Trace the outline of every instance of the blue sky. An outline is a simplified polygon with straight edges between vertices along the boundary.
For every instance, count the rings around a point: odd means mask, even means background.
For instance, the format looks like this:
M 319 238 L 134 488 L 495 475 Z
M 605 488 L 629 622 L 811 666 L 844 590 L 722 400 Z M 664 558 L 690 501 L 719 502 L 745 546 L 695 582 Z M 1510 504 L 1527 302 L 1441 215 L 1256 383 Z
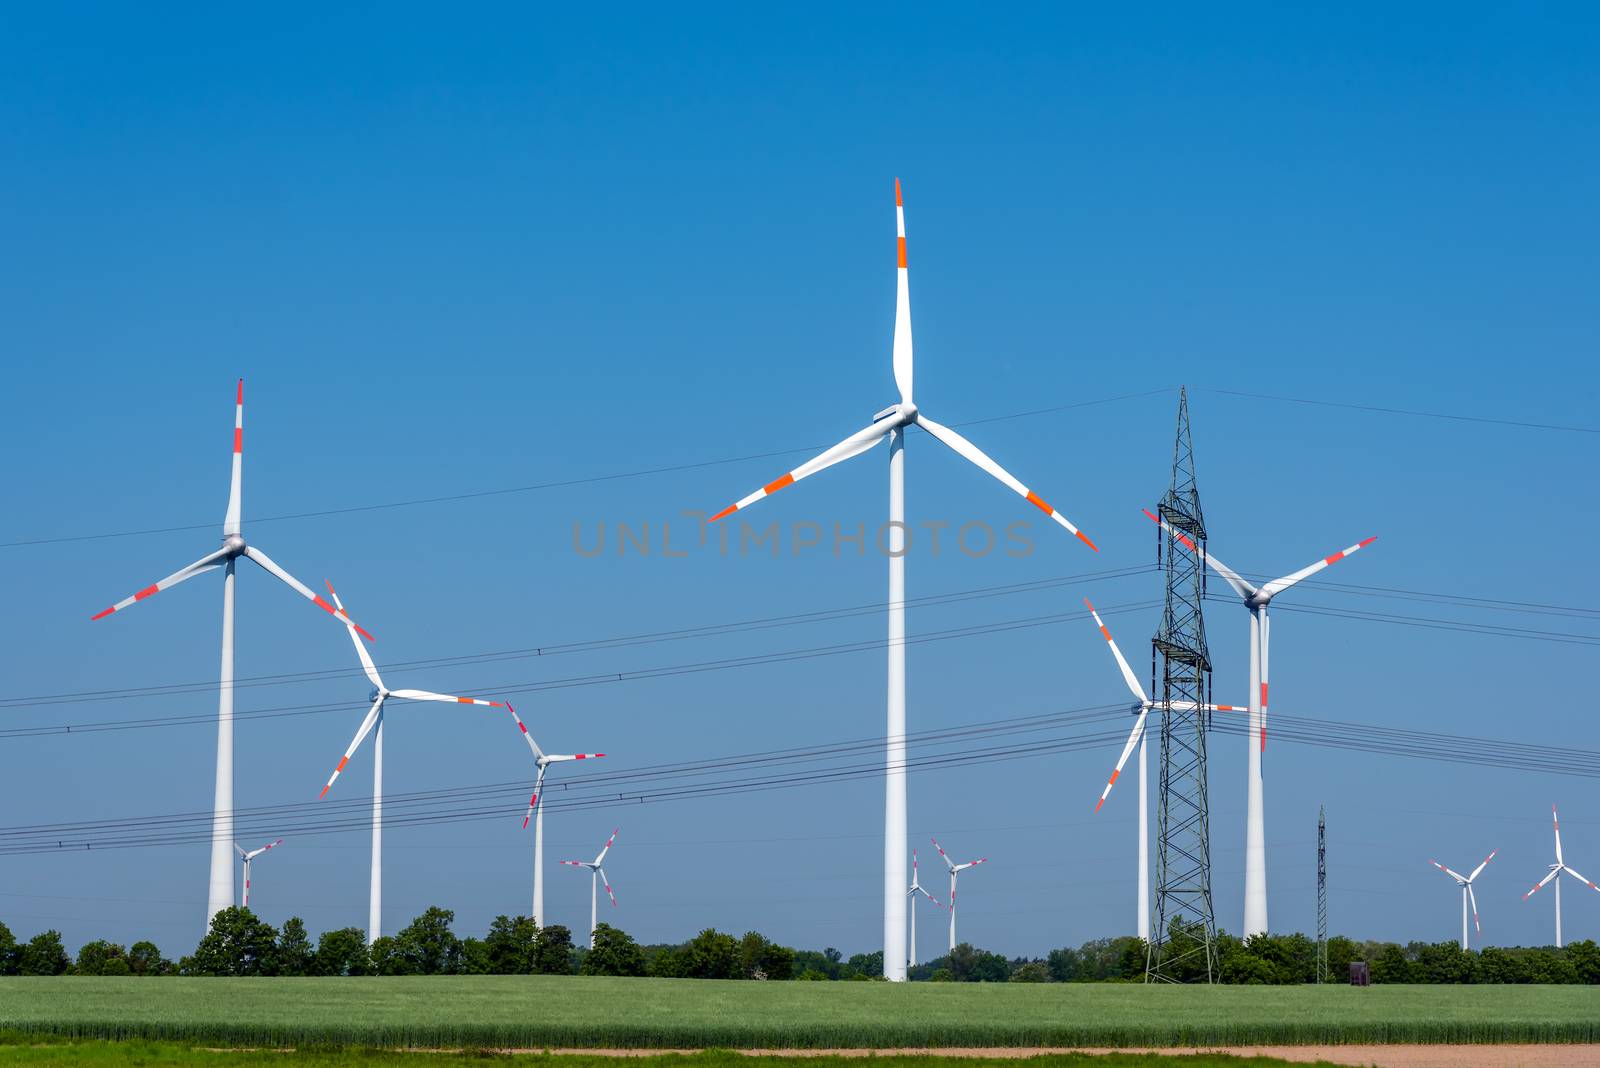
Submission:
M 1028 558 L 912 555 L 913 598 L 1149 563 L 1153 540 L 1140 513 L 1166 486 L 1176 385 L 1191 385 L 1200 481 L 1215 551 L 1236 568 L 1277 575 L 1373 533 L 1381 539 L 1331 579 L 1582 607 L 1594 601 L 1592 436 L 1240 398 L 1223 390 L 1594 427 L 1597 117 L 1593 10 L 1571 6 L 1102 11 L 1031 8 L 997 20 L 960 7 L 882 13 L 612 10 L 601 20 L 503 6 L 452 19 L 420 6 L 257 13 L 89 6 L 6 12 L 0 56 L 0 316 L 7 325 L 7 542 L 206 523 L 206 530 L 0 548 L 10 604 L 0 629 L 9 698 L 215 680 L 220 591 L 212 575 L 92 627 L 88 615 L 212 548 L 225 503 L 232 382 L 247 379 L 246 534 L 308 583 L 331 576 L 390 664 L 873 604 L 885 595 L 881 557 L 575 554 L 572 524 L 661 522 L 724 506 L 806 453 L 440 504 L 263 523 L 264 517 L 603 476 L 831 444 L 892 401 L 893 178 L 905 181 L 920 405 L 945 424 L 1122 397 L 1127 399 L 971 427 L 970 436 L 1094 536 L 1100 555 L 1036 523 Z M 1548 862 L 1548 805 L 1562 804 L 1569 860 L 1600 868 L 1600 814 L 1586 780 L 1281 744 L 1267 754 L 1272 927 L 1312 927 L 1315 810 L 1329 805 L 1333 928 L 1359 936 L 1444 939 L 1455 935 L 1455 891 L 1426 859 L 1462 866 L 1500 848 L 1479 892 L 1488 942 L 1548 941 L 1549 903 L 1518 900 Z M 862 779 L 815 788 L 557 815 L 548 824 L 551 857 L 590 856 L 616 824 L 617 923 L 646 940 L 682 938 L 707 925 L 853 952 L 878 946 L 881 783 Z M 548 681 L 881 638 L 881 618 L 867 616 L 548 658 L 387 673 L 390 684 L 507 693 L 550 749 L 604 749 L 610 771 L 869 736 L 882 730 L 882 652 L 541 692 Z M 1014 954 L 1132 929 L 1132 793 L 1091 816 L 1114 746 L 914 775 L 911 837 L 991 860 L 963 882 L 962 937 Z M 1595 749 L 1590 646 L 1504 639 L 1284 612 L 1274 616 L 1273 707 L 1284 713 Z M 5 826 L 207 810 L 215 734 L 205 721 L 185 727 L 5 739 Z M 154 939 L 176 956 L 200 934 L 207 849 L 194 843 L 87 855 L 0 856 L 0 916 L 17 932 Z M 1122 688 L 1087 619 L 919 646 L 910 652 L 912 730 L 1118 702 Z M 466 932 L 527 905 L 532 842 L 515 815 L 388 832 L 387 924 L 445 903 Z M 241 692 L 240 710 L 345 702 L 331 713 L 240 722 L 239 806 L 311 801 L 361 718 L 367 685 L 352 676 Z M 386 779 L 391 793 L 514 781 L 529 767 L 506 719 L 414 705 L 390 712 Z M 271 922 L 301 913 L 314 930 L 365 922 L 367 838 L 296 835 L 255 867 L 256 905 Z M 240 675 L 353 669 L 344 635 L 253 569 L 239 579 Z M 919 433 L 908 447 L 911 516 L 1003 526 L 1033 511 Z M 912 634 L 1156 599 L 1160 579 L 1150 573 L 912 611 Z M 884 515 L 884 453 L 876 452 L 765 502 L 761 521 L 878 524 Z M 1245 742 L 1214 740 L 1212 805 L 1219 923 L 1240 926 Z M 4 709 L 7 725 L 40 726 L 214 711 L 206 693 Z M 1244 700 L 1245 612 L 1219 603 L 1208 614 L 1220 701 Z M 1403 600 L 1379 610 L 1594 634 L 1590 620 L 1463 612 Z M 550 866 L 551 920 L 584 924 L 586 880 Z M 1109 618 L 1141 674 L 1155 612 Z M 1568 936 L 1600 936 L 1600 901 L 1567 895 Z M 1373 610 L 1373 601 L 1306 589 L 1303 603 Z M 358 757 L 339 789 L 368 790 L 371 762 Z

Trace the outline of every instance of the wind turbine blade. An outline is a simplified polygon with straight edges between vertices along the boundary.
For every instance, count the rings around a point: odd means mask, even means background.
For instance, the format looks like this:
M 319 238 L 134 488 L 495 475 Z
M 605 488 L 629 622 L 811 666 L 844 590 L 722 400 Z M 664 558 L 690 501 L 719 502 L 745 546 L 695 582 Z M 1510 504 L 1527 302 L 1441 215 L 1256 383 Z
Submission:
M 1553 879 L 1557 877 L 1562 869 L 1559 867 L 1552 869 L 1546 876 L 1532 887 L 1528 892 L 1524 894 L 1524 901 L 1530 897 L 1540 889 L 1546 885 Z
M 1600 892 L 1600 887 L 1595 883 L 1571 868 L 1563 864 L 1560 870 L 1565 871 L 1576 879 L 1584 883 L 1591 889 Z
M 1452 877 L 1463 882 L 1467 881 L 1466 878 L 1453 870 L 1439 863 L 1435 860 L 1430 859 L 1429 863 L 1433 865 Z
M 1474 926 L 1478 933 L 1481 934 L 1481 925 L 1475 899 L 1475 894 L 1469 882 L 1467 889 L 1473 916 Z
M 1150 706 L 1147 702 L 1139 714 L 1111 775 L 1095 807 L 1095 813 L 1099 811 L 1107 799 L 1124 766 L 1137 745 L 1144 732 Z
M 959 865 L 957 870 L 963 870 L 977 866 L 987 862 L 988 858 L 985 857 Z
M 912 336 L 909 303 L 909 290 L 904 215 L 900 181 L 896 177 L 895 184 L 898 253 L 896 314 L 893 347 L 893 372 L 902 404 L 912 404 L 914 368 Z
M 347 623 L 347 628 L 366 675 L 371 683 L 380 690 L 384 689 L 384 685 L 367 650 L 353 623 Z M 338 614 L 342 612 L 344 620 L 348 620 L 348 615 L 330 580 L 325 580 L 325 584 Z
M 236 416 L 232 449 L 230 494 L 223 529 L 224 538 L 241 532 L 242 498 L 242 406 L 243 380 L 238 379 L 236 399 Z
M 709 521 L 715 522 L 809 476 L 867 451 L 885 438 L 894 427 L 897 416 L 886 416 L 854 434 L 810 460 L 712 516 Z
M 1101 618 L 1088 598 L 1084 598 L 1084 603 L 1091 613 L 1092 618 L 1110 647 L 1116 662 L 1129 689 L 1142 705 L 1148 706 L 1150 702 L 1140 682 L 1134 674 Z
M 916 422 L 937 439 L 1038 508 L 1093 550 L 1098 552 L 1098 547 L 1064 516 L 1013 476 L 969 440 L 950 428 L 936 422 L 919 412 Z
M 1497 854 L 1497 849 L 1489 854 L 1477 867 L 1467 879 L 1469 883 L 1478 876 L 1478 875 Z
M 594 869 L 599 876 L 602 883 L 614 907 L 618 904 L 613 889 L 603 868 L 597 865 Z
M 261 550 L 254 546 L 247 546 L 244 551 L 245 555 L 301 595 L 326 611 L 340 621 L 355 628 L 361 635 L 369 640 L 374 640 L 371 635 L 352 620 L 344 611 L 336 608 L 296 579 L 281 567 Z
M 318 798 L 325 797 L 338 777 L 347 765 L 350 758 L 376 723 L 386 696 L 380 693 L 373 703 L 356 734 L 344 753 Z
M 958 870 L 956 865 L 950 859 L 936 839 L 931 839 L 937 850 L 939 855 L 946 865 L 952 875 Z
M 562 860 L 557 863 L 564 865 L 591 868 L 595 866 L 587 862 L 572 860 Z
M 1553 803 L 1552 808 L 1552 817 L 1554 830 L 1556 863 L 1560 866 L 1563 862 L 1562 849 L 1559 828 L 1559 822 L 1556 807 Z
M 610 848 L 612 847 L 620 829 L 616 828 L 612 833 L 593 863 L 594 867 L 598 868 L 603 861 Z
M 941 902 L 924 888 L 919 886 L 917 890 L 935 905 L 942 907 Z
M 228 556 L 230 550 L 225 548 L 209 554 L 115 604 L 91 617 L 91 621 L 101 619 L 200 574 L 218 567 Z
M 271 850 L 282 843 L 284 839 L 280 838 L 265 845 L 258 852 L 264 853 Z
M 249 855 L 246 850 L 235 841 L 235 848 L 237 853 L 242 857 L 248 859 Z
M 1266 597 L 1271 597 L 1293 586 L 1308 577 L 1334 564 L 1374 542 L 1376 538 L 1371 537 L 1322 559 L 1298 571 L 1268 583 L 1260 590 Z
M 508 701 L 505 706 L 509 711 L 530 748 L 536 760 L 542 761 L 546 755 L 538 746 L 524 723 Z
M 443 694 L 423 690 L 411 689 L 398 689 L 389 692 L 391 696 L 412 700 L 465 704 L 489 707 L 504 707 L 504 703 L 466 697 Z
M 1228 583 L 1238 596 L 1247 598 L 1257 593 L 1256 588 L 1235 571 L 1216 558 L 1209 550 L 1205 553 L 1207 565 Z M 1193 553 L 1197 551 L 1195 544 L 1188 536 L 1174 528 L 1162 518 L 1147 509 L 1142 509 L 1147 518 L 1158 524 L 1172 537 L 1188 548 Z
M 537 773 L 535 786 L 522 827 L 526 829 L 535 812 L 538 800 L 542 792 L 542 784 L 547 768 L 543 765 L 539 765 Z
M 604 753 L 581 753 L 579 754 L 549 755 L 546 759 L 549 762 L 563 762 L 603 758 L 607 755 Z

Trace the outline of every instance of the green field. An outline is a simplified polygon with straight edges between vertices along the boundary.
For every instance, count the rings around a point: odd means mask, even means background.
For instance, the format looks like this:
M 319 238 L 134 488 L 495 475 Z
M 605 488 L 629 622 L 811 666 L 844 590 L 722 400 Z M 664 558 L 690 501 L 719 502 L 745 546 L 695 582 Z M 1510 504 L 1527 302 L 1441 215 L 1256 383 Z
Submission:
M 277 1050 L 220 1050 L 135 1039 L 122 1042 L 65 1042 L 46 1044 L 7 1043 L 0 1037 L 0 1066 L 131 1064 L 183 1068 L 231 1068 L 253 1065 L 283 1067 L 286 1054 Z M 562 1055 L 558 1061 L 541 1054 L 497 1056 L 501 1061 L 534 1062 L 554 1068 L 860 1068 L 861 1059 L 830 1056 L 800 1058 L 775 1056 L 749 1057 L 725 1051 L 622 1058 L 597 1055 Z M 1291 1062 L 1265 1058 L 1244 1059 L 1218 1054 L 1189 1055 L 1180 1061 L 1148 1054 L 1113 1054 L 1109 1055 L 1051 1054 L 1011 1063 L 1021 1068 L 1278 1068 Z M 439 1053 L 358 1049 L 296 1051 L 291 1060 L 298 1065 L 428 1068 L 451 1068 L 484 1063 L 483 1051 Z M 895 1059 L 895 1068 L 997 1068 L 994 1060 L 967 1057 L 903 1056 Z M 1335 1068 L 1320 1060 L 1308 1068 Z
M 1600 988 L 1580 986 L 1162 987 L 1110 984 L 981 984 L 785 983 L 532 976 L 474 976 L 364 979 L 0 978 L 0 1031 L 74 1037 L 167 1039 L 230 1046 L 494 1047 L 785 1048 L 1016 1046 L 1171 1046 L 1242 1044 L 1600 1042 Z

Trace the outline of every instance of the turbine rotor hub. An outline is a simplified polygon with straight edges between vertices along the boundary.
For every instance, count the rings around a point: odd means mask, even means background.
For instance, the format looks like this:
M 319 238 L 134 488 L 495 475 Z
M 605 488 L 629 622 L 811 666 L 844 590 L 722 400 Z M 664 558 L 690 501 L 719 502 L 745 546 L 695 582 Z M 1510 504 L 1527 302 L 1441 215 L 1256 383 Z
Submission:
M 223 542 L 223 548 L 227 550 L 231 556 L 237 556 L 243 553 L 247 546 L 245 541 L 241 534 L 235 533 L 224 536 Z

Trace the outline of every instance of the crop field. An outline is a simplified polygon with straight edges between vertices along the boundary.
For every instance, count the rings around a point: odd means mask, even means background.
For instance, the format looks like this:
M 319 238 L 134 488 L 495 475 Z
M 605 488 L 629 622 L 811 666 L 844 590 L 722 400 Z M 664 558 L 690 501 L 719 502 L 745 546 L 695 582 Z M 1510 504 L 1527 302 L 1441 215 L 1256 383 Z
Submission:
M 365 979 L 0 978 L 0 1031 L 29 1035 L 106 1039 L 162 1039 L 233 1047 L 339 1045 L 396 1048 L 795 1048 L 1043 1046 L 1227 1046 L 1268 1044 L 1600 1042 L 1600 988 L 1580 986 L 1170 987 L 1106 984 L 779 983 L 529 976 L 474 976 Z

